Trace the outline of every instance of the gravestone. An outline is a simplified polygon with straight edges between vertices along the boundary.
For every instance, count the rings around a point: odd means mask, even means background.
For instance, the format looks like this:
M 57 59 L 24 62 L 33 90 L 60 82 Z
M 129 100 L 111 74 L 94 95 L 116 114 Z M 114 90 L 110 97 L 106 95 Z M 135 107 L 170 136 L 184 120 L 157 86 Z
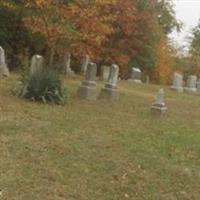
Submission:
M 188 92 L 196 92 L 197 90 L 197 76 L 195 75 L 189 75 L 187 79 L 187 82 L 185 90 Z
M 102 66 L 101 69 L 101 80 L 106 81 L 108 80 L 110 72 L 110 66 Z
M 44 60 L 42 56 L 38 55 L 34 55 L 32 58 L 31 62 L 30 71 L 30 75 L 32 75 L 39 72 L 43 70 L 43 68 Z
M 4 76 L 7 76 L 8 77 L 10 73 L 9 74 L 9 70 L 6 63 L 5 52 L 3 48 L 1 46 L 0 48 L 0 74 Z
M 183 76 L 180 74 L 175 72 L 173 76 L 173 83 L 171 87 L 172 90 L 175 90 L 179 92 L 183 92 Z
M 86 74 L 88 65 L 90 63 L 90 59 L 89 55 L 85 55 L 85 59 L 84 57 L 81 68 L 81 73 Z
M 131 74 L 131 78 L 134 82 L 139 83 L 143 82 L 141 80 L 142 71 L 141 73 L 141 70 L 138 68 L 134 68 L 133 66 Z
M 147 74 L 146 79 L 146 84 L 149 84 L 150 82 L 150 78 Z
M 82 82 L 81 87 L 80 85 L 77 94 L 79 98 L 87 100 L 96 100 L 96 79 L 97 69 L 97 65 L 94 63 L 89 63 L 87 69 L 85 76 L 85 80 L 83 81 Z
M 198 80 L 197 83 L 197 92 L 199 92 L 200 94 L 200 80 Z
M 69 75 L 73 75 L 74 73 L 74 72 L 71 68 L 71 55 L 72 54 L 68 53 L 64 56 L 64 68 L 65 74 Z
M 164 89 L 160 89 L 157 94 L 155 101 L 151 107 L 151 112 L 157 114 L 161 114 L 161 115 L 165 113 L 167 109 L 164 99 L 164 94 L 165 96 L 164 91 Z
M 118 65 L 113 64 L 110 68 L 110 71 L 109 76 L 105 85 L 102 89 L 99 96 L 100 99 L 118 99 L 119 97 L 119 93 L 117 89 L 117 85 L 119 72 L 119 68 Z

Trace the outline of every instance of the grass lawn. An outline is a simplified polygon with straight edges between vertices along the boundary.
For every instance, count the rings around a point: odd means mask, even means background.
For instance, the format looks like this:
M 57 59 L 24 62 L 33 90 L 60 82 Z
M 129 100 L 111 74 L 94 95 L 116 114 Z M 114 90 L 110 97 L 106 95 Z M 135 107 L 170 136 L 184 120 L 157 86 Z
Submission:
M 17 86 L 18 75 L 13 75 L 6 79 L 0 79 L 0 199 L 5 200 L 124 200 L 128 199 L 135 200 L 200 200 L 200 95 L 175 93 L 166 88 L 166 101 L 169 109 L 166 116 L 159 118 L 150 114 L 150 107 L 159 86 L 136 84 L 124 81 L 119 82 L 119 89 L 121 93 L 120 100 L 115 102 L 97 101 L 93 103 L 76 99 L 76 91 L 80 81 L 78 77 L 66 80 L 69 94 L 68 103 L 64 106 L 53 106 L 40 104 L 17 98 L 12 94 L 12 90 Z M 98 82 L 98 91 L 103 83 Z

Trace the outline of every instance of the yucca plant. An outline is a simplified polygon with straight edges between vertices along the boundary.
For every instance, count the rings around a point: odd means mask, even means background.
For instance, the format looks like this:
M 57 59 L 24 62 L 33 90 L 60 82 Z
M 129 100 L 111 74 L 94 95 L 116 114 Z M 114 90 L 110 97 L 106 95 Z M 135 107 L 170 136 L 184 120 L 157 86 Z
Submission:
M 64 103 L 65 94 L 65 90 L 62 85 L 62 80 L 58 73 L 56 71 L 48 69 L 45 68 L 45 69 L 34 72 L 36 73 L 31 74 L 31 73 L 23 78 L 22 85 L 23 85 L 19 94 L 22 97 L 37 101 L 41 101 L 44 103 L 54 103 L 59 104 Z

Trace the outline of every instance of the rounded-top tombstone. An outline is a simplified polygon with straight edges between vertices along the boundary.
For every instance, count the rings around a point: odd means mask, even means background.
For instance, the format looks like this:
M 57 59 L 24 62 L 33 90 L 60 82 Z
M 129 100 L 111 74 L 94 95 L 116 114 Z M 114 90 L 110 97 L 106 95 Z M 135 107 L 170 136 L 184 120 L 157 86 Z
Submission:
M 32 75 L 38 72 L 42 71 L 43 67 L 44 61 L 43 57 L 39 55 L 34 55 L 32 58 L 31 62 L 30 71 L 30 75 Z
M 171 89 L 179 92 L 183 92 L 183 75 L 179 74 L 180 73 L 175 72 L 173 76 L 173 82 L 171 88 Z
M 140 69 L 138 68 L 133 67 L 132 69 L 131 76 L 131 80 L 132 78 L 134 82 L 137 83 L 141 83 L 142 82 L 141 79 L 142 73 Z

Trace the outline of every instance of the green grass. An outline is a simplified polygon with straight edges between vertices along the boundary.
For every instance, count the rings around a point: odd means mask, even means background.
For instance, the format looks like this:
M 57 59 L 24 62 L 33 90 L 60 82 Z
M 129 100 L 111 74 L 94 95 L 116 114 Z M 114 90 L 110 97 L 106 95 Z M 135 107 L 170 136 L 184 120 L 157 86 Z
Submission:
M 126 199 L 137 200 L 199 200 L 200 196 L 200 96 L 189 94 L 180 94 L 165 88 L 166 94 L 166 101 L 169 109 L 166 115 L 160 118 L 150 114 L 150 107 L 159 86 L 149 85 L 139 85 L 124 81 L 119 82 L 119 88 L 121 95 L 119 101 L 113 102 L 100 101 L 92 102 L 83 101 L 76 98 L 76 91 L 80 81 L 79 76 L 65 81 L 70 95 L 66 106 L 51 106 L 33 102 L 15 97 L 12 93 L 17 84 L 18 76 L 13 75 L 7 79 L 0 79 L 0 199 L 7 200 L 122 200 Z M 98 82 L 98 91 L 103 84 Z

